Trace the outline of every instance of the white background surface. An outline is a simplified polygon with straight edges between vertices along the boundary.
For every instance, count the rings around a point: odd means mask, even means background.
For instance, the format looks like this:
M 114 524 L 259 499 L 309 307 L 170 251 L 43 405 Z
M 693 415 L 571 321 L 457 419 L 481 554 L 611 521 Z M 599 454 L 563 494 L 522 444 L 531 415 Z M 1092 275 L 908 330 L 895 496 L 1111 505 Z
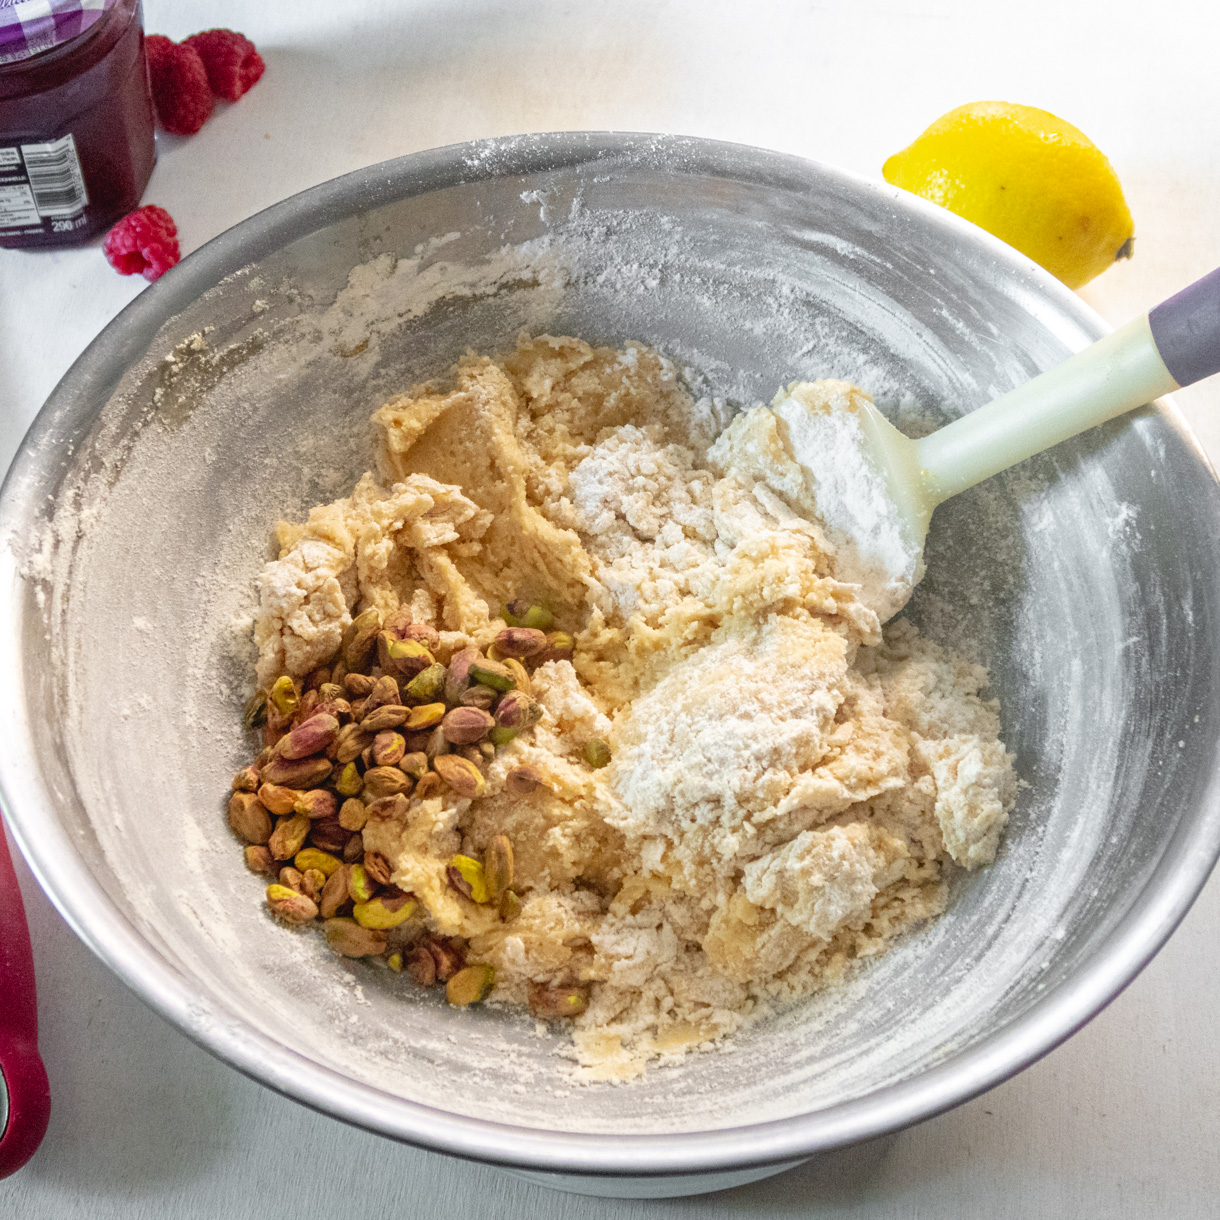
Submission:
M 1084 290 L 1085 299 L 1116 325 L 1220 263 L 1220 18 L 1212 2 L 1029 0 L 1020 5 L 943 0 L 646 0 L 269 0 L 263 3 L 146 0 L 146 29 L 179 38 L 212 25 L 241 29 L 257 43 L 269 66 L 262 83 L 191 138 L 160 137 L 160 160 L 145 198 L 171 210 L 186 253 L 264 206 L 340 173 L 414 150 L 485 136 L 554 129 L 664 130 L 764 145 L 878 176 L 882 161 L 942 112 L 969 99 L 998 98 L 1043 106 L 1079 125 L 1107 152 L 1122 178 L 1137 226 L 1136 256 Z M 1116 1004 L 1050 1057 L 984 1097 L 893 1139 L 724 1194 L 658 1203 L 578 1200 L 355 1131 L 279 1098 L 212 1059 L 143 1007 L 76 940 L 20 866 L 39 973 L 42 1044 L 55 1100 L 49 1135 L 33 1162 L 0 1187 L 0 1216 L 25 1220 L 272 1217 L 589 1218 L 708 1216 L 877 1218 L 1200 1217 L 1220 1215 L 1219 885 L 1214 879 L 1167 948 Z M 96 247 L 62 253 L 0 252 L 0 467 L 58 379 L 101 327 L 143 288 L 143 280 L 115 276 Z M 1213 457 L 1220 457 L 1220 385 L 1186 390 L 1177 399 Z

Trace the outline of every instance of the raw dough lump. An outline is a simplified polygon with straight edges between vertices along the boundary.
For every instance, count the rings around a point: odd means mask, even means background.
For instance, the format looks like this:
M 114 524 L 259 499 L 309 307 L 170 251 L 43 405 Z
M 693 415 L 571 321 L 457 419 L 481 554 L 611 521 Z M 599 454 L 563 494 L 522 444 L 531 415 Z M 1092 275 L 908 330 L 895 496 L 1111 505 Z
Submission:
M 991 862 L 1017 786 L 984 670 L 932 642 L 901 618 L 882 628 L 855 585 L 844 583 L 771 409 L 760 406 L 731 417 L 719 402 L 693 399 L 666 358 L 636 343 L 617 351 L 545 335 L 521 341 L 507 358 L 465 357 L 445 382 L 418 386 L 376 411 L 377 465 L 346 498 L 313 509 L 304 524 L 279 524 L 280 555 L 264 571 L 257 629 L 260 685 L 328 663 L 355 613 L 404 607 L 440 632 L 439 660 L 471 644 L 486 648 L 504 626 L 501 605 L 518 598 L 547 605 L 575 640 L 574 659 L 545 662 L 532 678 L 543 720 L 487 763 L 487 794 L 471 802 L 447 791 L 412 800 L 406 815 L 366 826 L 364 846 L 392 862 L 394 884 L 417 895 L 428 931 L 469 941 L 469 959 L 495 965 L 494 1002 L 525 1006 L 532 984 L 586 985 L 590 1005 L 573 1023 L 573 1052 L 588 1079 L 629 1080 L 651 1061 L 715 1042 L 755 1017 L 836 979 L 945 907 L 948 874 Z M 446 885 L 445 864 L 458 851 L 477 857 L 501 833 L 513 842 L 522 911 L 509 922 Z M 528 762 L 545 780 L 529 797 L 506 791 L 506 772 Z M 800 387 L 809 402 L 863 392 L 830 380 Z M 591 737 L 610 744 L 610 765 L 594 771 L 581 755 Z

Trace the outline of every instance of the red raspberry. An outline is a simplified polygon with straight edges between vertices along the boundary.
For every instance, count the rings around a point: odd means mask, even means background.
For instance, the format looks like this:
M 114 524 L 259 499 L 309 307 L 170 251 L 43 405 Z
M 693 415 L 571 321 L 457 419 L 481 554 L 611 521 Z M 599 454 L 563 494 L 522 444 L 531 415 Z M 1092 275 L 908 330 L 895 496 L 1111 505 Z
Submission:
M 217 97 L 235 102 L 258 81 L 264 72 L 265 64 L 252 42 L 240 33 L 226 29 L 211 29 L 191 36 L 183 41 L 183 45 L 192 47 L 199 55 L 205 67 L 212 91 Z
M 196 133 L 211 114 L 214 104 L 206 70 L 197 52 L 184 44 L 176 44 L 166 37 L 158 35 L 148 35 L 145 42 L 152 94 L 159 120 L 164 130 L 173 134 L 187 135 Z
M 103 250 L 108 262 L 122 275 L 141 273 L 149 281 L 155 280 L 180 261 L 180 253 L 176 225 L 167 211 L 154 205 L 147 205 L 129 214 L 112 227 L 105 238 Z

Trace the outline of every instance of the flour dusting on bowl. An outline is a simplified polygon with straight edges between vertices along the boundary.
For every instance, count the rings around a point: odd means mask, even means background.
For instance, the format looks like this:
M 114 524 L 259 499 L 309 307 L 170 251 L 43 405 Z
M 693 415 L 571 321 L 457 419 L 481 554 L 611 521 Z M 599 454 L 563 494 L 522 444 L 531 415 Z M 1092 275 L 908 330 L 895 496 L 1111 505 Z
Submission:
M 987 663 L 1023 787 L 995 864 L 953 882 L 950 916 L 899 942 L 867 971 L 701 1053 L 619 1089 L 578 1088 L 531 1021 L 402 997 L 365 968 L 321 955 L 313 938 L 286 933 L 257 909 L 258 881 L 234 868 L 217 791 L 246 759 L 237 713 L 248 694 L 256 581 L 273 521 L 348 494 L 374 452 L 368 417 L 402 387 L 440 376 L 467 350 L 504 354 L 520 330 L 579 335 L 615 347 L 636 339 L 669 356 L 710 414 L 766 402 L 782 380 L 836 377 L 868 388 L 886 411 L 957 413 L 1015 386 L 1098 333 L 1084 308 L 990 241 L 894 192 L 778 155 L 658 137 L 549 137 L 484 147 L 469 165 L 456 154 L 425 154 L 287 202 L 192 255 L 139 298 L 67 379 L 15 464 L 4 506 L 14 597 L 7 625 L 23 656 L 21 718 L 6 722 L 5 805 L 40 878 L 89 942 L 164 1014 L 234 1064 L 308 1103 L 404 1140 L 521 1166 L 655 1173 L 772 1163 L 918 1120 L 1015 1070 L 1097 1011 L 1153 952 L 1203 880 L 1220 841 L 1208 798 L 1220 679 L 1202 643 L 1215 637 L 1216 487 L 1186 438 L 1155 412 L 1078 440 L 943 507 L 928 543 L 928 574 L 907 612 L 926 637 Z M 53 539 L 25 582 L 15 571 L 45 536 Z M 1107 529 L 1118 502 L 1140 508 L 1123 531 Z

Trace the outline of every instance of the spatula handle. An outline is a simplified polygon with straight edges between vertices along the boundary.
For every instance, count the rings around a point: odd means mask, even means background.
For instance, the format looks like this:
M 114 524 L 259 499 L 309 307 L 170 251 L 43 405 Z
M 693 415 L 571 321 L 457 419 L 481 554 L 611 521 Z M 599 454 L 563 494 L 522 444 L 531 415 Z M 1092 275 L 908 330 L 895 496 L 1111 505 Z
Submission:
M 1133 321 L 1013 391 L 968 414 L 917 442 L 918 460 L 927 497 L 934 505 L 1031 456 L 1177 388 L 1158 352 L 1146 316 Z
M 1220 372 L 1220 267 L 1156 307 L 1149 314 L 1150 329 L 1159 352 L 1168 370 L 1181 388 Z
M 7 1093 L 7 1121 L 0 1135 L 0 1179 L 22 1167 L 38 1147 L 48 1126 L 50 1104 L 48 1078 L 37 1046 L 37 1010 L 32 951 L 21 897 L 4 834 L 0 825 L 0 1064 Z
M 959 419 L 916 443 L 926 499 L 933 506 L 1002 470 L 1075 435 L 1220 370 L 1220 268 L 1152 310 L 1013 391 Z

